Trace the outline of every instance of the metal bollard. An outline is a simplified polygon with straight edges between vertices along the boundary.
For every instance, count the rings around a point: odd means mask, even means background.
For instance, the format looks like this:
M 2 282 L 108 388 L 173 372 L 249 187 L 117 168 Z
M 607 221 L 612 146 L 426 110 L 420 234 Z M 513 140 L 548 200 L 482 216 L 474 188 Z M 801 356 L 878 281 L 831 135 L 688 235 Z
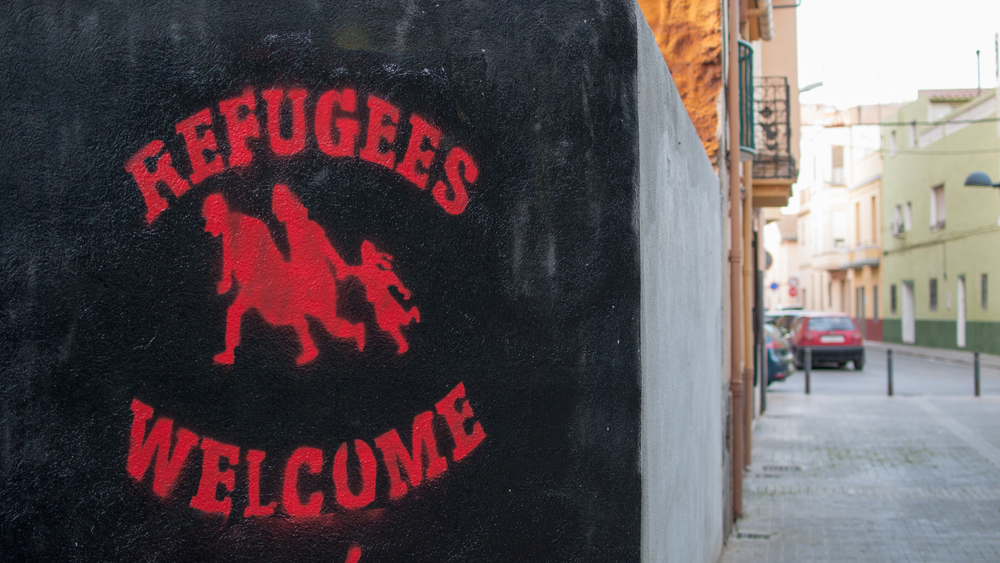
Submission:
M 764 344 L 760 344 L 759 360 L 761 367 L 760 371 L 763 375 L 763 376 L 760 388 L 760 412 L 763 413 L 767 411 L 767 388 L 769 381 L 769 363 L 767 357 L 767 350 Z
M 893 396 L 894 393 L 893 388 L 893 352 L 891 348 L 887 350 L 887 368 L 888 390 L 888 396 Z
M 810 395 L 811 379 L 812 355 L 811 348 L 806 348 L 804 352 L 805 382 L 805 393 Z
M 978 397 L 980 396 L 980 352 L 977 348 L 974 352 L 974 378 L 975 396 Z

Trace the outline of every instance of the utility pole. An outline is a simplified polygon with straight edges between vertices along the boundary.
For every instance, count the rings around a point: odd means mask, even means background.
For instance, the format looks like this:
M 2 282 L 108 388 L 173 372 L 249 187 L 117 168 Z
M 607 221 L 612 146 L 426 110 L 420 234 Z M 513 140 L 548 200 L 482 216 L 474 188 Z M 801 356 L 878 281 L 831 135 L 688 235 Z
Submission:
M 980 50 L 976 50 L 977 60 L 977 90 L 981 90 L 981 82 L 980 59 Z

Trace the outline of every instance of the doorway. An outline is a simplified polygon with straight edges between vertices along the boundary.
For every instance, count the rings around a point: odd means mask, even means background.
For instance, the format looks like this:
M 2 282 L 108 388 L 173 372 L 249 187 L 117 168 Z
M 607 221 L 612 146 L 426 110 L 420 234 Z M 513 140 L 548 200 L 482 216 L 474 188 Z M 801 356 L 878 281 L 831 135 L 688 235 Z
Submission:
M 902 339 L 904 343 L 915 343 L 915 318 L 914 281 L 904 281 L 902 295 Z
M 966 298 L 965 275 L 958 276 L 957 297 L 957 346 L 963 349 L 966 345 Z

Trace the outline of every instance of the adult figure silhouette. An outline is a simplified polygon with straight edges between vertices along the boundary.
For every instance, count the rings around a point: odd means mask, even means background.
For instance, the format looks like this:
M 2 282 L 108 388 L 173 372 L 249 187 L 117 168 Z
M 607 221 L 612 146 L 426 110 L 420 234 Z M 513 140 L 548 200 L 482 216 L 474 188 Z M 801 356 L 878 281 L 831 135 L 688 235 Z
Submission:
M 308 218 L 308 211 L 286 185 L 276 184 L 272 194 L 272 210 L 286 228 L 290 252 L 288 269 L 290 278 L 300 287 L 296 297 L 300 300 L 299 306 L 304 313 L 317 319 L 331 336 L 338 338 L 354 339 L 359 350 L 363 350 L 365 342 L 365 328 L 363 323 L 352 324 L 337 315 L 337 289 L 335 279 L 344 279 L 350 270 L 330 243 L 322 227 Z M 298 362 L 303 363 L 315 357 L 315 352 L 308 359 Z
M 336 288 L 333 276 L 328 266 L 310 267 L 308 261 L 294 262 L 295 248 L 291 243 L 293 259 L 286 261 L 277 248 L 266 225 L 258 219 L 230 210 L 221 194 L 211 194 L 205 200 L 203 208 L 207 232 L 222 238 L 223 248 L 222 278 L 217 287 L 217 293 L 224 294 L 231 290 L 234 278 L 238 286 L 236 297 L 228 309 L 225 334 L 226 350 L 213 358 L 219 364 L 233 364 L 235 349 L 241 342 L 241 323 L 243 315 L 251 310 L 257 310 L 266 322 L 274 326 L 292 326 L 303 349 L 295 361 L 300 365 L 307 363 L 316 357 L 318 353 L 309 331 L 307 316 L 315 318 L 335 337 L 355 339 L 360 350 L 364 345 L 364 328 L 363 324 L 353 325 L 336 316 Z

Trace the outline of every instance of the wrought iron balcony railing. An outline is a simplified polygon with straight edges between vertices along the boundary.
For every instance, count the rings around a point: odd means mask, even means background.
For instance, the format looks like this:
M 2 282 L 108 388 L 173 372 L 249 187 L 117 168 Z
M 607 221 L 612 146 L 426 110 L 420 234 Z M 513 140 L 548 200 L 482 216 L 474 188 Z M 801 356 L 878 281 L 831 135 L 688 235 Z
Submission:
M 751 44 L 739 39 L 739 64 L 740 114 L 740 140 L 741 160 L 747 160 L 755 154 L 754 115 L 753 48 Z
M 797 175 L 796 163 L 791 151 L 791 141 L 792 133 L 790 117 L 791 110 L 789 85 L 786 77 L 759 77 L 755 79 L 756 122 L 756 154 L 754 158 L 753 171 L 754 178 L 771 179 L 795 179 Z

